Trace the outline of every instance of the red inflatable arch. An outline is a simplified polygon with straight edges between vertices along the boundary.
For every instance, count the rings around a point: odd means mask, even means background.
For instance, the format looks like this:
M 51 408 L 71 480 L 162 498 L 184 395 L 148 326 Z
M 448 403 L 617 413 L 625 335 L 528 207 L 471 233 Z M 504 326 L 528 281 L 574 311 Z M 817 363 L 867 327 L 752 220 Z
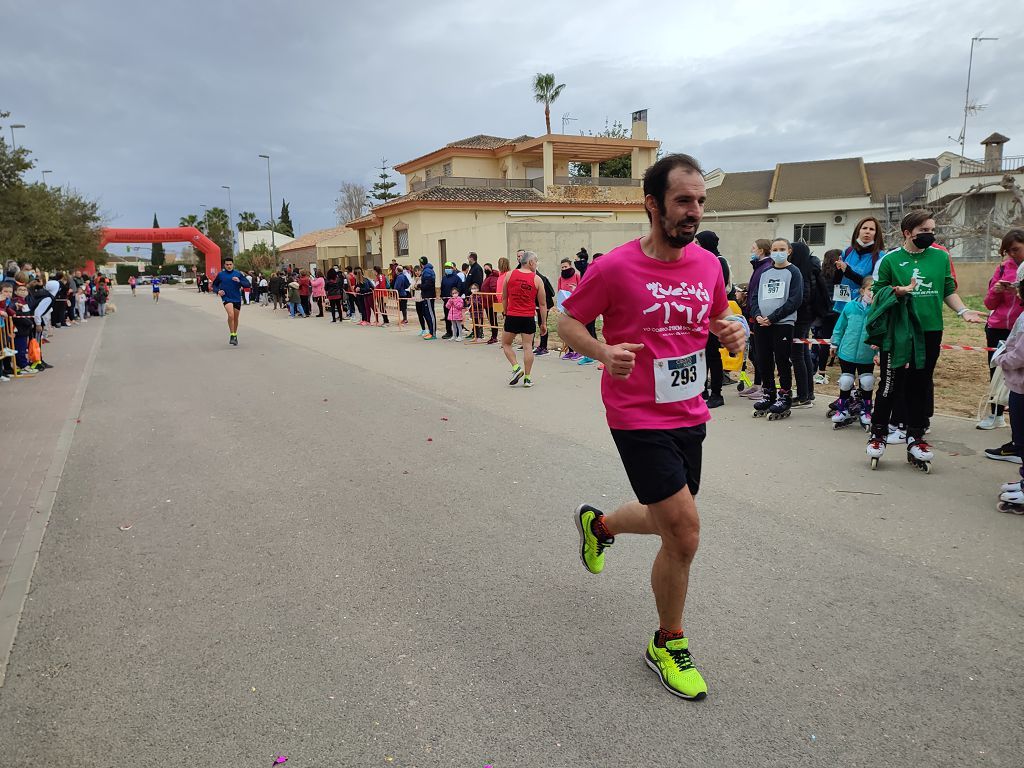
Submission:
M 215 243 L 194 227 L 169 227 L 167 228 L 146 228 L 138 229 L 116 228 L 103 228 L 100 244 L 101 251 L 108 243 L 128 243 L 187 242 L 206 255 L 206 272 L 212 279 L 221 271 L 221 250 Z

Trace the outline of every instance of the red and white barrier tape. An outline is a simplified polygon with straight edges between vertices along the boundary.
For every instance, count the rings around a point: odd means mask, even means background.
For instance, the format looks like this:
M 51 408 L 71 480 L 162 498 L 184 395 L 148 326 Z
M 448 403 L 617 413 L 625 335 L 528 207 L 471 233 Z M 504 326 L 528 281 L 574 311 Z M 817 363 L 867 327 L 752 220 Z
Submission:
M 962 345 L 940 344 L 940 349 L 944 350 L 959 351 L 994 352 L 996 348 Z M 793 339 L 793 343 L 811 345 L 831 345 L 831 339 Z

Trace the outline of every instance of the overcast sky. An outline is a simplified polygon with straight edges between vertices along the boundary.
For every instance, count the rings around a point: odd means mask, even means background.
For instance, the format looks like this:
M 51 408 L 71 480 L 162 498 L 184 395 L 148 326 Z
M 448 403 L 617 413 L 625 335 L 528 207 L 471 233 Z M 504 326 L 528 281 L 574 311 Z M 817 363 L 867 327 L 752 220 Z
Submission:
M 341 180 L 371 183 L 381 156 L 394 165 L 475 133 L 509 136 L 544 133 L 543 107 L 532 100 L 532 76 L 551 71 L 566 88 L 552 110 L 552 127 L 559 132 L 563 113 L 573 117 L 566 132 L 600 131 L 607 120 L 628 123 L 631 111 L 648 107 L 650 132 L 668 150 L 694 153 L 705 167 L 736 171 L 770 168 L 777 162 L 863 155 L 868 160 L 926 157 L 954 147 L 962 120 L 970 38 L 981 33 L 1001 40 L 977 44 L 971 98 L 988 107 L 968 122 L 968 155 L 981 156 L 980 139 L 996 130 L 1012 138 L 1006 153 L 1024 155 L 1024 33 L 1020 0 L 907 0 L 894 9 L 890 0 L 831 3 L 791 0 L 649 1 L 643 4 L 600 0 L 496 3 L 449 0 L 357 3 L 304 0 L 244 3 L 211 0 L 164 3 L 0 0 L 0 109 L 13 113 L 1 127 L 9 141 L 8 122 L 25 123 L 16 140 L 33 151 L 38 171 L 51 168 L 50 184 L 70 185 L 101 202 L 112 226 L 150 226 L 154 211 L 165 227 L 204 205 L 228 207 L 224 184 L 232 186 L 233 211 L 253 210 L 261 220 L 268 218 L 267 167 L 257 154 L 271 154 L 275 217 L 285 197 L 298 233 L 335 225 L 334 203 Z

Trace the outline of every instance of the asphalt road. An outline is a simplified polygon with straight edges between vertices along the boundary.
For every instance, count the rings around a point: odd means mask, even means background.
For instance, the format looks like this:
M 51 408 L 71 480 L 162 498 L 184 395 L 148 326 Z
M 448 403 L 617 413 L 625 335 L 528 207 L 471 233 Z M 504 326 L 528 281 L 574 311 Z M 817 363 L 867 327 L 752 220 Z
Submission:
M 911 470 L 894 449 L 877 472 L 868 471 L 861 434 L 827 428 L 820 408 L 771 424 L 750 419 L 748 404 L 732 395 L 709 427 L 702 494 L 703 544 L 693 571 L 686 626 L 712 694 L 697 705 L 668 697 L 641 658 L 656 619 L 648 581 L 656 540 L 621 536 L 601 577 L 582 569 L 570 512 L 581 500 L 611 507 L 631 494 L 599 411 L 597 373 L 548 357 L 538 362 L 536 388 L 510 390 L 496 348 L 420 341 L 413 334 L 286 318 L 267 309 L 244 309 L 239 348 L 229 348 L 219 305 L 190 291 L 169 291 L 159 303 L 117 295 L 118 315 L 108 319 L 0 698 L 0 754 L 13 766 L 269 766 L 278 753 L 296 768 L 336 766 L 1021 766 L 1024 762 L 1021 635 L 1024 588 L 1024 519 L 995 513 L 995 488 L 1017 468 L 979 458 L 980 448 L 1009 438 L 975 431 L 963 420 L 937 418 L 932 436 L 940 450 L 932 476 Z

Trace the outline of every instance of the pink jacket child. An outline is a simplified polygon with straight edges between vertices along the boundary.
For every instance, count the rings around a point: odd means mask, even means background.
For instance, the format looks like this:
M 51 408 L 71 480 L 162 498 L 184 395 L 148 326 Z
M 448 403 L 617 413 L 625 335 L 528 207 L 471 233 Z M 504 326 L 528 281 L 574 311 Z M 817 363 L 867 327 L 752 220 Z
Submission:
M 997 269 L 990 280 L 987 294 L 984 299 L 984 306 L 991 311 L 986 327 L 994 329 L 1011 329 L 1020 315 L 1024 312 L 1024 307 L 1016 291 L 1018 264 L 1011 258 L 1007 258 Z M 1004 284 L 1004 291 L 994 291 L 995 286 L 1000 282 Z
M 453 296 L 448 299 L 448 314 L 447 319 L 452 322 L 457 322 L 462 323 L 464 320 L 465 299 L 461 296 Z

